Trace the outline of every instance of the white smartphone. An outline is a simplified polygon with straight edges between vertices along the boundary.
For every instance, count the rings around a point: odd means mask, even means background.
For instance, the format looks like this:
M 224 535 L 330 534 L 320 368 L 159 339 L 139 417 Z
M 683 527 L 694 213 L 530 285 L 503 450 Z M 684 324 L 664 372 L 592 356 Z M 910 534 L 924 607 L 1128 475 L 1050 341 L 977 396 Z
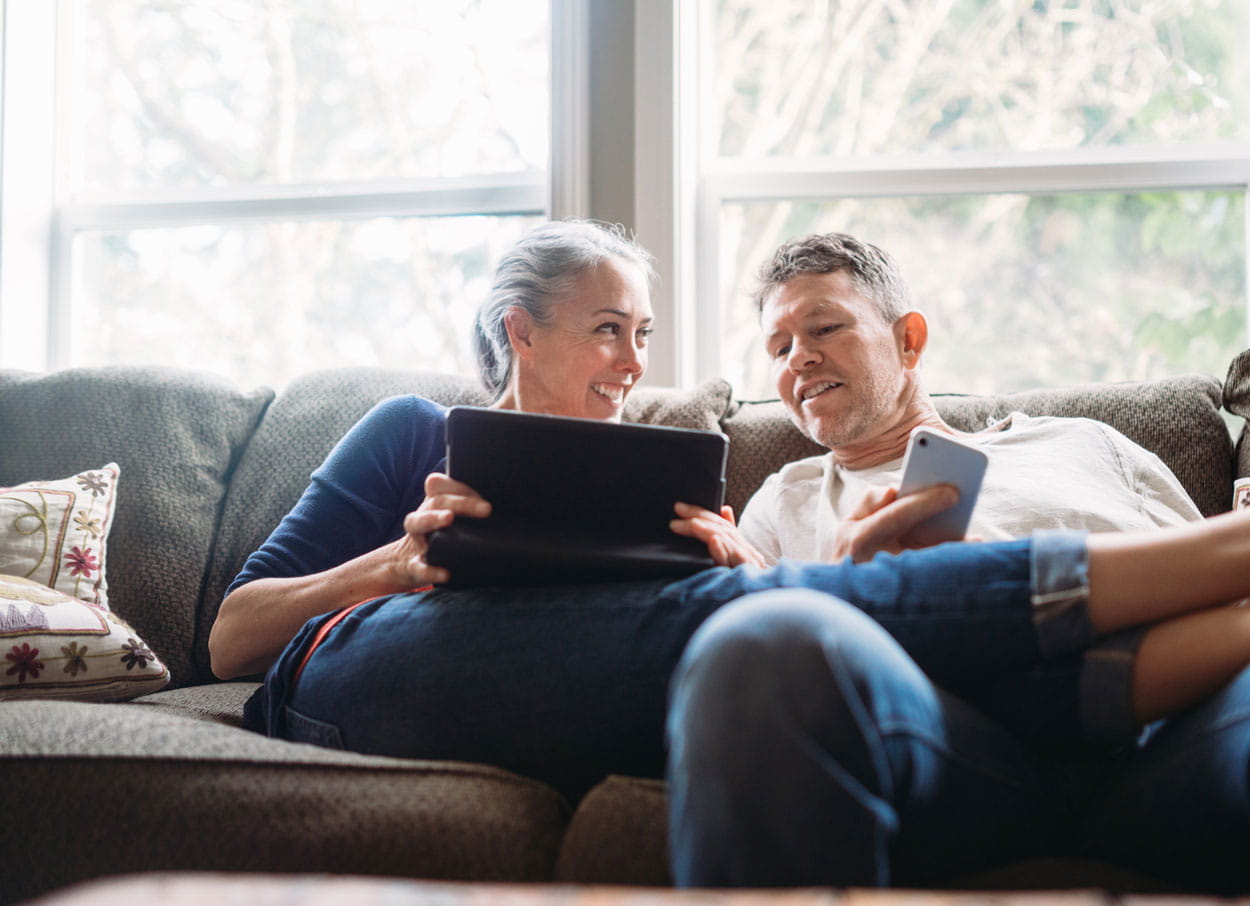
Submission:
M 926 546 L 948 541 L 962 540 L 966 535 L 971 516 L 988 462 L 988 456 L 981 450 L 926 428 L 917 428 L 911 434 L 904 461 L 899 493 L 900 497 L 937 484 L 949 484 L 958 488 L 959 498 L 955 505 L 918 524 L 908 537 L 917 543 Z

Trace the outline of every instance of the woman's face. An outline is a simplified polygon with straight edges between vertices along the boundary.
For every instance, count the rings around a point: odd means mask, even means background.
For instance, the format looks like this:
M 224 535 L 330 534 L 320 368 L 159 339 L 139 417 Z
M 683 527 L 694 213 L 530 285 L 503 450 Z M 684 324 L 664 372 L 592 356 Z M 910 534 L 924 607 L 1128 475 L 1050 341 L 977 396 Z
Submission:
M 579 276 L 569 296 L 549 307 L 547 322 L 540 325 L 524 319 L 529 326 L 517 349 L 518 403 L 527 411 L 619 422 L 626 398 L 647 369 L 647 347 L 653 316 L 645 277 L 636 265 L 613 257 Z

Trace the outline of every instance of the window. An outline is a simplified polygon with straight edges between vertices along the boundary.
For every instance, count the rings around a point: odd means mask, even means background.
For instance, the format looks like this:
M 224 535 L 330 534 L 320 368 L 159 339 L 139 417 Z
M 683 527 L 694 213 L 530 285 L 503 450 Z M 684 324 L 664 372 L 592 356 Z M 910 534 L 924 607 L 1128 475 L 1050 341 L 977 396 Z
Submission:
M 701 347 L 699 372 L 724 374 L 746 395 L 773 396 L 748 296 L 756 269 L 782 240 L 814 231 L 844 231 L 876 243 L 894 255 L 934 330 L 925 369 L 931 391 L 988 392 L 1085 381 L 1146 379 L 1191 370 L 1222 376 L 1232 356 L 1247 346 L 1246 191 L 1250 176 L 1250 62 L 1240 50 L 1250 33 L 1250 12 L 1234 0 L 1039 0 L 1029 5 L 983 0 L 910 1 L 885 4 L 856 0 L 704 0 L 699 23 L 699 335 L 717 338 Z
M 659 259 L 649 383 L 682 385 L 724 375 L 742 396 L 771 397 L 747 294 L 757 267 L 781 240 L 818 229 L 850 231 L 891 251 L 935 328 L 925 366 L 931 390 L 968 392 L 1201 371 L 1218 375 L 1247 343 L 1247 189 L 1250 172 L 1250 6 L 1237 0 L 656 0 L 107 0 L 5 1 L 3 185 L 0 189 L 0 366 L 43 368 L 116 361 L 186 362 L 225 371 L 242 384 L 278 384 L 311 367 L 359 363 L 470 371 L 465 334 L 498 252 L 537 219 L 574 214 L 627 223 Z
M 61 0 L 55 17 L 57 97 L 49 366 L 125 363 L 189 364 L 223 372 L 244 386 L 282 383 L 313 366 L 363 364 L 471 372 L 468 329 L 500 251 L 550 210 L 551 21 L 549 0 L 269 0 Z

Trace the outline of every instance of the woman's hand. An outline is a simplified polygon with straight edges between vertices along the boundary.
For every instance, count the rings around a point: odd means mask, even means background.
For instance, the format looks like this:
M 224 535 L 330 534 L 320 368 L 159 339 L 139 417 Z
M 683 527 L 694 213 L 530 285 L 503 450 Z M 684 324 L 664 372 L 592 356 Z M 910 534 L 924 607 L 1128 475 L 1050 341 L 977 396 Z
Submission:
M 398 567 L 410 587 L 444 583 L 450 578 L 447 569 L 426 563 L 425 557 L 429 544 L 429 535 L 436 530 L 449 526 L 457 516 L 484 518 L 491 513 L 491 505 L 468 485 L 454 480 L 444 473 L 432 472 L 426 478 L 424 484 L 425 498 L 418 508 L 406 516 L 404 522 L 405 536 L 397 542 Z
M 707 545 L 710 554 L 717 565 L 731 567 L 741 565 L 767 566 L 766 559 L 742 535 L 735 522 L 732 508 L 727 505 L 722 507 L 719 515 L 701 507 L 684 503 L 677 503 L 674 508 L 679 518 L 672 521 L 669 526 L 677 534 L 698 539 Z

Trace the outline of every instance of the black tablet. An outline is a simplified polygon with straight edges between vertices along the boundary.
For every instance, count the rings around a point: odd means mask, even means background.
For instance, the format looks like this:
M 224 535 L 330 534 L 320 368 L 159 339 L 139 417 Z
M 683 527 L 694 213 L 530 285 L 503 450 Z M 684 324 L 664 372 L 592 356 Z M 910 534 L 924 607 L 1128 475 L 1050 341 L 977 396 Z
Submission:
M 470 486 L 492 503 L 492 515 L 485 519 L 462 518 L 431 536 L 427 560 L 450 570 L 453 585 L 563 584 L 655 578 L 684 575 L 714 565 L 703 543 L 671 533 L 674 502 L 685 501 L 717 512 L 723 502 L 728 441 L 722 433 L 653 425 L 627 424 L 473 407 L 456 406 L 449 411 L 447 421 L 447 472 Z

